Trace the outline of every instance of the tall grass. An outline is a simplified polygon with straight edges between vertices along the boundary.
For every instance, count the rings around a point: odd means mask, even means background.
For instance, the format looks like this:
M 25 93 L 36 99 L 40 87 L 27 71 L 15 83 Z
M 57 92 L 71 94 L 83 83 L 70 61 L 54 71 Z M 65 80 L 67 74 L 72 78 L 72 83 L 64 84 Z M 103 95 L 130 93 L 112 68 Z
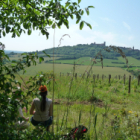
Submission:
M 139 122 L 139 109 L 140 101 L 139 103 L 140 96 L 139 94 L 140 88 L 137 84 L 137 79 L 132 80 L 132 85 L 131 92 L 132 93 L 128 94 L 128 87 L 127 89 L 128 82 L 123 86 L 123 80 L 113 79 L 111 81 L 111 87 L 108 83 L 108 78 L 104 79 L 95 80 L 95 84 L 92 77 L 87 78 L 77 77 L 77 79 L 72 76 L 62 76 L 56 75 L 55 79 L 54 90 L 54 123 L 53 121 L 54 129 L 54 133 L 59 136 L 63 134 L 69 133 L 72 128 L 80 124 L 84 125 L 88 128 L 88 132 L 85 139 L 126 139 L 140 138 L 139 133 L 140 134 L 138 120 Z M 53 93 L 53 81 L 50 81 L 49 85 L 47 85 L 49 93 L 48 94 L 48 98 L 51 98 Z M 24 115 L 29 116 L 29 113 Z M 34 127 L 30 126 L 31 128 L 34 129 Z M 136 129 L 137 133 L 134 133 Z M 129 124 L 129 129 L 127 128 Z M 132 121 L 130 124 L 130 120 Z M 33 99 L 28 99 L 31 100 Z

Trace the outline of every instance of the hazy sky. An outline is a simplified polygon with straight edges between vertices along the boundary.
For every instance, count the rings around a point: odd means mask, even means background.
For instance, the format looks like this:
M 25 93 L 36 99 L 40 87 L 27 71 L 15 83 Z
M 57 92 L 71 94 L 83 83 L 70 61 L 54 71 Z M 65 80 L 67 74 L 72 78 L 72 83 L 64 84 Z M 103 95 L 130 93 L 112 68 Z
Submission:
M 140 49 L 140 10 L 139 5 L 140 7 L 140 0 L 81 0 L 80 6 L 83 9 L 88 6 L 92 5 L 96 8 L 91 8 L 90 11 L 90 15 L 88 16 L 87 17 L 86 12 L 82 18 L 82 20 L 84 20 L 92 25 L 92 30 L 88 27 L 85 24 L 83 30 L 79 30 L 79 24 L 76 24 L 76 20 L 74 19 L 69 21 L 70 25 L 70 28 L 68 29 L 64 26 L 61 27 L 61 29 L 55 29 L 55 47 L 57 47 L 59 43 L 61 36 L 65 34 L 69 34 L 70 38 L 67 36 L 64 37 L 64 40 L 62 40 L 61 46 L 68 45 L 72 46 L 78 44 L 88 44 L 96 42 L 97 43 L 102 43 L 105 41 L 107 46 L 110 45 L 120 46 L 127 47 L 133 47 L 133 45 L 135 49 Z M 5 35 L 7 36 L 0 38 L 0 42 L 4 43 L 6 47 L 6 50 L 31 51 L 41 50 L 54 47 L 53 46 L 53 41 L 54 29 L 49 29 L 49 31 L 50 35 L 48 40 L 46 40 L 46 36 L 41 35 L 41 33 L 39 36 L 39 31 L 33 31 L 31 35 L 30 36 L 26 34 L 23 33 L 20 37 L 12 38 L 11 39 L 11 34 Z M 66 3 L 66 0 L 62 1 Z

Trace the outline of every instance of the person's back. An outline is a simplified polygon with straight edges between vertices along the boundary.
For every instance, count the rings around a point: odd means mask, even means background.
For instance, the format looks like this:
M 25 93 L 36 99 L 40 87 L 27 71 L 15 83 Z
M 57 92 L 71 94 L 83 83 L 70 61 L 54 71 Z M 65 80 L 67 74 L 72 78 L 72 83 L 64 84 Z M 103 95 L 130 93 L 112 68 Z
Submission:
M 44 121 L 49 120 L 50 116 L 49 115 L 50 104 L 51 106 L 52 100 L 47 98 L 46 97 L 46 102 L 45 107 L 46 105 L 45 109 L 46 110 L 42 112 L 40 108 L 41 104 L 41 103 L 40 99 L 36 98 L 33 100 L 36 112 L 35 113 L 33 117 L 34 120 L 39 121 Z
M 41 100 L 37 98 L 34 99 L 32 103 L 31 109 L 30 110 L 30 114 L 34 115 L 31 118 L 31 123 L 35 126 L 40 125 L 38 124 L 42 124 L 45 128 L 46 127 L 48 128 L 45 130 L 49 131 L 49 128 L 52 123 L 53 114 L 53 110 L 52 101 L 51 99 L 46 98 L 47 92 L 48 94 L 47 87 L 45 85 L 44 86 L 40 86 L 39 90 L 40 90 Z

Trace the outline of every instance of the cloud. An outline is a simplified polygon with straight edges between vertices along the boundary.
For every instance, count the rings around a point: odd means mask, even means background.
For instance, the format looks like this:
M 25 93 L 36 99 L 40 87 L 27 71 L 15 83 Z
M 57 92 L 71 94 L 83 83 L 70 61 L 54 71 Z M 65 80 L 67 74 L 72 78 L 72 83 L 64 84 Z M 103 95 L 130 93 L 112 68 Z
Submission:
M 125 22 L 123 22 L 124 27 L 128 29 L 130 32 L 131 28 L 126 22 Z

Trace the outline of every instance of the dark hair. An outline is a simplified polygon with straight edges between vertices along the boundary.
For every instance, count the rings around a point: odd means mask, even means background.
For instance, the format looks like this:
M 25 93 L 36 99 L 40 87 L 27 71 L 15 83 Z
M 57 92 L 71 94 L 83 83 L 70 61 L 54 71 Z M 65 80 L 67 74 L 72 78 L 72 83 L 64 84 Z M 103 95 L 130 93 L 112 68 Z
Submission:
M 40 92 L 40 94 L 42 98 L 40 108 L 41 111 L 44 112 L 46 108 L 46 99 L 47 91 L 43 92 Z

